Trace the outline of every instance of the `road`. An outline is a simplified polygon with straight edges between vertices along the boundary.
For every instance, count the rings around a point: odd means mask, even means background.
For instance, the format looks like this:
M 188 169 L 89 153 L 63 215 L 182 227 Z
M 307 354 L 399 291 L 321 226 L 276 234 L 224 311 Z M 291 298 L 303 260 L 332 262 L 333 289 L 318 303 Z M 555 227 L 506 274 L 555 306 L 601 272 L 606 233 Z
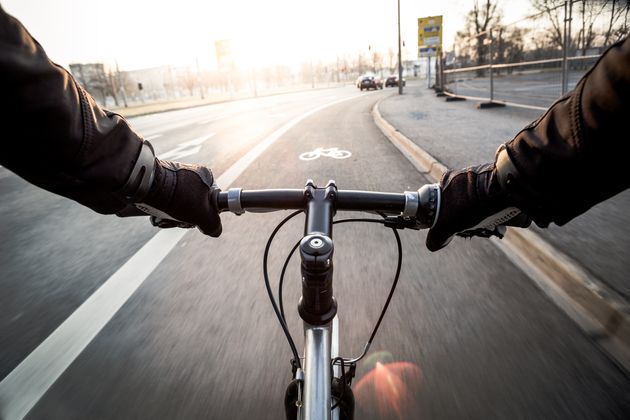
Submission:
M 191 231 L 157 231 L 141 218 L 123 219 L 98 215 L 72 202 L 33 187 L 4 169 L 0 169 L 0 238 L 0 308 L 0 408 L 4 418 L 18 403 L 32 406 L 27 419 L 104 419 L 145 418 L 282 419 L 284 390 L 290 377 L 290 352 L 266 296 L 261 272 L 263 248 L 270 231 L 286 214 L 223 215 L 224 234 L 216 240 Z M 425 232 L 403 231 L 404 260 L 399 287 L 373 346 L 370 360 L 359 365 L 356 383 L 357 418 L 463 418 L 622 419 L 630 410 L 630 378 L 613 364 L 535 285 L 490 243 L 458 241 L 439 253 L 431 254 L 424 247 Z M 218 177 L 242 188 L 301 187 L 309 177 L 320 185 L 333 178 L 341 188 L 392 191 L 412 190 L 427 182 L 376 128 L 369 112 L 376 101 L 392 94 L 394 90 L 363 93 L 351 88 L 338 88 L 221 104 L 131 119 L 134 128 L 151 140 L 160 156 L 209 165 Z M 342 355 L 358 354 L 376 321 L 395 269 L 396 248 L 392 233 L 371 225 L 352 224 L 335 227 L 335 293 L 339 302 Z M 87 298 L 133 264 L 139 273 L 151 260 L 157 268 L 133 279 L 138 281 L 125 298 L 122 286 L 113 289 L 123 307 L 109 315 Z M 276 278 L 289 248 L 301 237 L 302 220 L 293 220 L 280 234 L 270 257 L 272 280 Z M 292 332 L 299 339 L 300 325 L 295 308 L 301 286 L 296 262 L 288 269 L 284 299 Z M 394 375 L 403 373 L 396 392 L 370 387 L 371 380 L 380 376 L 375 361 L 405 363 L 386 364 Z M 45 372 L 27 378 L 27 390 L 8 400 L 1 398 L 20 384 L 9 380 L 27 364 L 38 364 Z M 320 147 L 336 147 L 353 153 L 349 159 L 298 160 L 300 154 Z M 79 347 L 76 358 L 68 352 L 53 360 L 55 345 L 40 353 L 45 339 L 61 331 L 69 334 L 55 346 Z M 69 366 L 48 386 L 43 378 L 63 362 Z M 261 152 L 247 167 L 238 162 L 254 149 Z M 140 264 L 130 256 L 147 249 L 149 239 L 152 247 Z M 67 318 L 87 306 L 70 329 Z M 85 331 L 103 321 L 93 340 Z M 235 164 L 244 171 L 232 176 Z

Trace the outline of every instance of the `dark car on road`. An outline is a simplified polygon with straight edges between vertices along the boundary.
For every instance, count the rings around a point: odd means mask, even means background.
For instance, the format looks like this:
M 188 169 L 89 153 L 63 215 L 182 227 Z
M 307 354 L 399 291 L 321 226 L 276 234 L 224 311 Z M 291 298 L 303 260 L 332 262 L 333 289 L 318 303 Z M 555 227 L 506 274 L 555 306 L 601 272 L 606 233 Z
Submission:
M 383 84 L 381 80 L 374 76 L 365 75 L 367 76 L 362 76 L 358 79 L 357 83 L 357 87 L 361 90 L 365 89 L 369 90 L 370 89 L 383 89 Z
M 391 76 L 387 77 L 385 84 L 385 87 L 396 86 L 398 86 L 399 85 L 398 80 L 398 76 L 396 75 L 389 75 Z M 407 84 L 406 83 L 405 79 L 402 79 L 402 86 L 404 86 Z

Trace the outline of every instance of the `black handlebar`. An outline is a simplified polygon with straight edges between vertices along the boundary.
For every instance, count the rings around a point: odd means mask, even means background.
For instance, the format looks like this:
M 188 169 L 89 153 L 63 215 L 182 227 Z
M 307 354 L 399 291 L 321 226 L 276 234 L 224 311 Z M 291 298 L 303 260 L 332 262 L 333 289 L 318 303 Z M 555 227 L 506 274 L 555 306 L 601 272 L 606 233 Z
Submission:
M 407 191 L 403 193 L 396 193 L 350 190 L 337 190 L 336 186 L 332 180 L 324 188 L 318 188 L 309 180 L 304 189 L 283 189 L 243 190 L 236 188 L 219 192 L 217 198 L 217 207 L 220 212 L 229 211 L 239 215 L 246 211 L 253 212 L 266 212 L 279 210 L 302 209 L 306 211 L 313 202 L 314 195 L 325 194 L 327 202 L 331 204 L 334 210 L 378 212 L 399 216 L 406 220 L 413 220 L 417 228 L 428 228 L 432 226 L 439 211 L 440 203 L 440 189 L 438 184 L 425 185 L 416 191 Z
M 405 193 L 393 193 L 347 190 L 337 190 L 334 200 L 336 210 L 359 211 L 379 211 L 387 213 L 398 213 L 404 211 L 406 200 Z M 240 202 L 243 210 L 254 211 L 265 211 L 300 209 L 306 208 L 307 198 L 304 189 L 269 189 L 265 190 L 240 190 Z M 227 191 L 221 191 L 218 196 L 218 208 L 220 212 L 230 211 Z
M 239 190 L 239 199 L 242 210 L 257 211 L 267 211 L 297 209 L 301 209 L 305 207 L 306 203 L 306 197 L 303 189 L 267 189 L 263 190 Z M 217 202 L 219 212 L 230 211 L 234 211 L 230 206 L 230 198 L 228 196 L 232 191 L 221 191 L 218 196 Z

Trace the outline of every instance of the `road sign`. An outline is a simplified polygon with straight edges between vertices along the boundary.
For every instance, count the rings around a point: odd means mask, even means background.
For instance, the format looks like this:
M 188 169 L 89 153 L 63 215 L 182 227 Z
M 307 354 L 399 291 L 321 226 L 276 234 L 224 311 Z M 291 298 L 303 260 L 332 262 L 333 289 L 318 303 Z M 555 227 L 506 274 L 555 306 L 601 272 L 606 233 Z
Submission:
M 423 47 L 418 49 L 418 56 L 421 57 L 435 57 L 438 53 L 438 48 L 434 47 Z
M 441 54 L 442 44 L 442 16 L 431 16 L 433 17 L 418 18 L 418 53 L 419 57 L 431 57 Z
M 216 56 L 218 68 L 222 71 L 229 70 L 233 62 L 233 58 L 232 41 L 228 39 L 223 40 L 216 40 L 215 43 Z

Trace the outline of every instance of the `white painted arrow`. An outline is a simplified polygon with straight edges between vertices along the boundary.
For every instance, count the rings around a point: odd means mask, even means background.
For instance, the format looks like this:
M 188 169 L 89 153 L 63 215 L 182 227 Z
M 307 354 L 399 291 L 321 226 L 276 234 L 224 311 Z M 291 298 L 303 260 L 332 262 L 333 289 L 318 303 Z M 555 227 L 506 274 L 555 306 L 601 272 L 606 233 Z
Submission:
M 193 155 L 197 153 L 201 150 L 201 145 L 207 140 L 215 135 L 217 133 L 212 133 L 180 144 L 175 148 L 158 156 L 159 159 L 172 160 L 177 160 L 187 156 Z

